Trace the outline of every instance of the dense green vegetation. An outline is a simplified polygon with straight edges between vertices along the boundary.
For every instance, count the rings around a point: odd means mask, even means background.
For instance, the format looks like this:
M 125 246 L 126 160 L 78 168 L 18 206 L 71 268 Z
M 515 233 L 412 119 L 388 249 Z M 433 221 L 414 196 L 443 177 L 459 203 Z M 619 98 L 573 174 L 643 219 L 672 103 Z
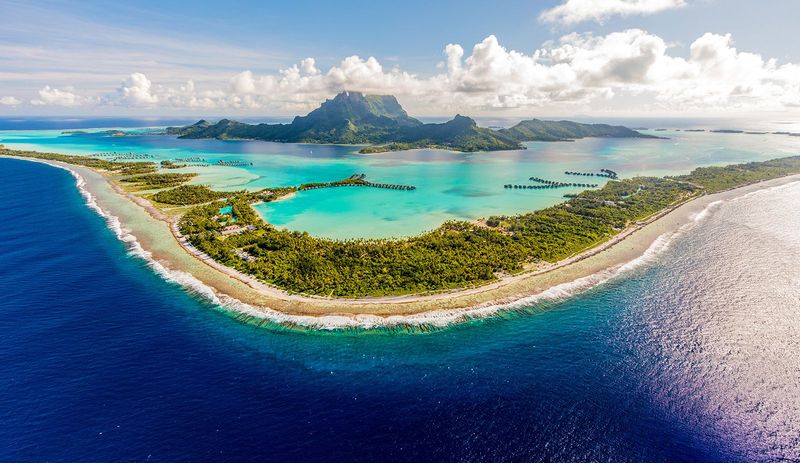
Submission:
M 425 143 L 391 143 L 384 145 L 373 145 L 365 147 L 359 150 L 359 153 L 364 154 L 374 154 L 395 151 L 402 151 L 407 150 L 428 148 L 435 149 L 447 149 L 443 146 L 438 146 Z
M 623 126 L 613 126 L 605 124 L 586 124 L 569 121 L 544 121 L 536 119 L 522 121 L 510 128 L 498 130 L 516 141 L 564 141 L 590 137 L 623 138 L 658 138 L 651 135 L 646 135 Z
M 622 126 L 614 126 L 603 124 L 584 124 L 568 121 L 542 121 L 534 119 L 521 122 L 509 129 L 494 130 L 478 127 L 474 120 L 457 114 L 453 120 L 440 124 L 425 124 L 421 126 L 400 128 L 394 136 L 394 142 L 384 145 L 373 146 L 362 149 L 360 153 L 373 153 L 411 149 L 428 148 L 449 149 L 459 151 L 481 151 L 521 149 L 520 142 L 533 141 L 559 141 L 572 140 L 587 137 L 642 138 L 657 138 L 650 135 L 646 135 Z
M 522 148 L 517 141 L 497 131 L 480 127 L 470 118 L 459 116 L 448 122 L 439 124 L 425 124 L 409 116 L 393 96 L 364 95 L 358 92 L 342 92 L 333 99 L 325 101 L 319 108 L 302 117 L 296 117 L 291 124 L 263 124 L 251 125 L 225 119 L 213 124 L 203 120 L 189 126 L 166 129 L 167 133 L 186 138 L 253 139 L 284 142 L 355 144 L 379 144 L 384 145 L 377 151 L 366 150 L 362 152 L 375 152 L 398 149 L 434 147 L 462 151 L 517 149 Z
M 370 143 L 391 138 L 391 134 L 399 128 L 421 126 L 422 122 L 409 116 L 393 96 L 383 95 L 364 95 L 358 92 L 342 92 L 333 99 L 325 101 L 321 106 L 307 115 L 297 117 L 289 124 L 246 124 L 225 119 L 213 124 L 203 120 L 190 126 L 167 129 L 167 133 L 178 135 L 183 138 L 256 139 L 283 142 L 354 144 L 363 143 Z
M 256 219 L 236 224 L 256 224 L 257 230 L 223 238 L 216 233 L 221 227 L 212 220 L 218 205 L 193 209 L 181 220 L 181 229 L 195 246 L 221 262 L 288 290 L 319 295 L 358 296 L 410 293 L 461 287 L 492 281 L 502 274 L 521 271 L 526 263 L 557 261 L 590 247 L 618 232 L 629 222 L 642 219 L 675 202 L 697 193 L 698 189 L 686 183 L 652 178 L 637 178 L 614 183 L 600 191 L 586 192 L 567 203 L 520 216 L 491 218 L 488 222 L 495 227 L 487 227 L 465 222 L 448 222 L 432 232 L 402 240 L 331 240 L 315 238 L 305 233 L 278 230 Z M 248 262 L 233 254 L 233 249 L 240 249 L 255 257 L 256 261 Z
M 44 153 L 33 151 L 11 150 L 0 145 L 0 155 L 32 158 L 37 159 L 55 161 L 88 167 L 101 170 L 114 172 L 123 175 L 129 175 L 153 173 L 157 170 L 156 164 L 149 162 L 113 162 L 108 160 L 95 158 L 91 157 L 67 155 L 52 153 Z
M 743 185 L 797 173 L 800 162 L 799 156 L 774 159 L 763 162 L 754 162 L 725 166 L 701 167 L 694 170 L 688 175 L 673 177 L 677 180 L 690 182 L 703 185 L 708 193 L 721 191 Z
M 468 117 L 457 115 L 449 122 L 426 124 L 414 127 L 405 127 L 399 128 L 390 141 L 414 144 L 421 147 L 435 147 L 466 152 L 500 150 L 511 150 L 524 148 L 519 141 L 507 136 L 501 132 L 486 128 L 478 127 L 475 121 Z
M 157 168 L 155 164 L 151 162 L 124 162 L 125 166 L 119 167 L 115 171 L 122 175 L 133 175 L 153 173 L 157 171 Z M 119 162 L 114 164 L 120 164 Z
M 365 180 L 361 178 L 349 178 L 345 179 L 331 182 L 315 182 L 302 184 L 297 188 L 300 190 L 312 189 L 316 188 L 325 187 L 331 187 L 351 185 L 367 185 L 370 183 Z
M 220 192 L 211 190 L 208 186 L 202 185 L 183 185 L 175 188 L 158 192 L 150 196 L 153 200 L 159 203 L 171 205 L 188 205 L 199 204 L 217 200 L 235 194 L 230 192 Z
M 134 175 L 136 176 L 126 177 L 121 179 L 122 182 L 138 184 L 137 186 L 152 188 L 168 188 L 180 185 L 194 178 L 198 174 L 192 173 L 153 173 L 155 174 Z
M 220 236 L 221 224 L 212 219 L 224 202 L 193 208 L 181 219 L 180 228 L 193 244 L 216 260 L 289 291 L 328 296 L 351 297 L 414 293 L 464 287 L 489 282 L 502 275 L 522 271 L 526 265 L 542 262 L 556 262 L 604 242 L 632 223 L 641 221 L 675 204 L 704 193 L 704 184 L 712 191 L 800 172 L 800 157 L 758 163 L 697 170 L 688 175 L 670 178 L 640 177 L 610 182 L 601 189 L 584 191 L 565 203 L 542 210 L 515 216 L 491 217 L 482 225 L 465 222 L 448 222 L 432 232 L 402 240 L 332 240 L 315 238 L 306 233 L 278 230 L 253 215 L 244 199 L 232 199 L 238 225 L 255 225 L 255 230 L 225 237 Z M 255 258 L 249 261 L 241 258 L 241 251 Z
M 250 206 L 254 202 L 275 200 L 297 188 L 275 188 L 252 192 L 216 192 L 204 186 L 186 185 L 156 193 L 151 198 L 159 203 L 175 205 L 202 204 L 191 209 L 180 219 L 179 228 L 192 244 L 216 260 L 288 291 L 326 296 L 353 297 L 416 293 L 478 285 L 495 280 L 503 275 L 523 271 L 535 264 L 557 262 L 606 241 L 629 225 L 642 221 L 680 202 L 708 192 L 715 192 L 773 178 L 800 173 L 800 156 L 720 167 L 701 167 L 686 175 L 662 178 L 640 177 L 608 182 L 602 189 L 583 191 L 562 204 L 526 214 L 490 217 L 483 223 L 451 221 L 428 233 L 400 240 L 334 240 L 315 238 L 306 233 L 280 230 L 262 221 Z M 0 147 L 0 154 L 62 161 L 119 173 L 149 163 L 118 163 L 84 157 L 8 150 Z M 219 208 L 230 204 L 237 225 L 254 227 L 225 237 L 220 233 L 227 222 L 219 219 Z M 168 180 L 173 173 L 138 177 Z
M 237 197 L 249 203 L 274 201 L 280 198 L 298 190 L 298 187 L 280 187 L 276 188 L 269 188 L 254 192 L 238 192 Z
M 185 138 L 253 139 L 282 142 L 354 144 L 367 144 L 376 145 L 361 149 L 360 153 L 375 153 L 410 149 L 433 148 L 461 151 L 481 151 L 522 149 L 521 141 L 558 141 L 589 137 L 622 137 L 655 138 L 624 127 L 601 124 L 584 124 L 567 121 L 543 121 L 535 120 L 523 121 L 509 129 L 494 130 L 478 126 L 471 118 L 458 115 L 448 122 L 426 124 L 409 116 L 393 96 L 385 95 L 364 95 L 358 92 L 342 92 L 306 116 L 297 117 L 289 124 L 247 124 L 225 119 L 213 124 L 203 120 L 188 126 L 167 128 L 166 133 Z
M 160 167 L 166 169 L 177 169 L 182 168 L 188 166 L 185 164 L 179 164 L 169 160 L 162 160 L 160 163 Z

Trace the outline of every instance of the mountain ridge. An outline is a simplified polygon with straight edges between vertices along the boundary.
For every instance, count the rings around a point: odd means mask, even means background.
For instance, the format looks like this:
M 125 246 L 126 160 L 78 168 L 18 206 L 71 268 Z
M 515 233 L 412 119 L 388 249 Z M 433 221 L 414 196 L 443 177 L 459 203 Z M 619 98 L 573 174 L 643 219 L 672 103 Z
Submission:
M 554 121 L 548 121 L 537 119 L 531 119 L 522 121 L 510 128 L 498 130 L 518 140 L 531 141 L 569 141 L 582 138 L 592 137 L 615 138 L 659 138 L 651 135 L 644 134 L 624 126 L 615 126 L 607 124 L 586 124 L 566 120 Z
M 586 137 L 648 138 L 652 137 L 624 127 L 601 124 L 584 124 L 568 121 L 541 121 L 537 119 L 523 121 L 510 128 L 497 130 L 481 127 L 471 118 L 459 114 L 449 121 L 441 123 L 424 123 L 408 115 L 393 95 L 365 95 L 360 92 L 345 91 L 326 101 L 305 116 L 296 116 L 289 124 L 246 124 L 225 118 L 213 124 L 204 119 L 188 126 L 167 128 L 165 133 L 183 138 L 250 139 L 276 142 L 338 144 L 365 144 L 372 145 L 360 151 L 365 153 L 424 148 L 437 148 L 468 152 L 524 149 L 523 141 L 560 141 Z

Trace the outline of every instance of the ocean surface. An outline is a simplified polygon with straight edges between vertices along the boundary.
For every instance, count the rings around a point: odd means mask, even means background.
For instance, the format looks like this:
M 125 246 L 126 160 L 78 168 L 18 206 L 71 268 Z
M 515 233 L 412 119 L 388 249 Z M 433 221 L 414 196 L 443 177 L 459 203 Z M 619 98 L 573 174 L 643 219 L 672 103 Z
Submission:
M 800 461 L 800 232 L 800 184 L 796 183 L 713 205 L 686 230 L 619 275 L 589 291 L 554 301 L 541 302 L 515 313 L 425 333 L 296 332 L 245 326 L 203 298 L 163 279 L 117 239 L 101 217 L 87 207 L 69 172 L 23 161 L 0 158 L 0 461 L 520 461 L 747 462 Z
M 504 184 L 530 184 L 529 177 L 534 176 L 557 181 L 604 184 L 603 178 L 564 175 L 565 171 L 596 172 L 604 168 L 616 171 L 621 176 L 683 174 L 698 166 L 719 165 L 788 156 L 800 152 L 800 137 L 766 134 L 732 134 L 668 130 L 647 132 L 669 139 L 589 139 L 557 143 L 528 143 L 526 150 L 483 153 L 457 153 L 439 150 L 419 150 L 373 155 L 359 155 L 357 146 L 343 146 L 271 143 L 256 141 L 182 140 L 153 133 L 146 123 L 165 125 L 179 122 L 170 120 L 143 120 L 130 129 L 132 122 L 125 120 L 78 120 L 71 125 L 83 126 L 79 133 L 63 133 L 65 129 L 41 128 L 45 122 L 35 120 L 28 127 L 37 130 L 0 130 L 0 144 L 15 148 L 85 155 L 108 152 L 147 154 L 154 160 L 205 159 L 204 166 L 193 166 L 179 171 L 200 173 L 193 182 L 224 190 L 259 189 L 275 186 L 295 186 L 309 182 L 333 181 L 364 173 L 371 182 L 415 185 L 414 192 L 371 188 L 331 188 L 302 191 L 289 200 L 259 205 L 255 208 L 269 222 L 277 226 L 331 238 L 376 238 L 409 236 L 436 228 L 447 220 L 473 220 L 481 217 L 522 213 L 563 202 L 563 194 L 580 192 L 580 188 L 537 190 L 504 189 Z M 739 122 L 717 123 L 706 128 L 723 127 L 785 131 L 795 130 L 796 125 L 776 123 L 769 127 Z M 85 127 L 103 123 L 128 124 L 126 131 L 136 135 L 120 137 L 105 132 L 109 125 L 102 129 Z M 220 166 L 218 161 L 242 161 L 242 167 Z M 641 121 L 649 124 L 673 121 Z M 47 120 L 49 124 L 67 123 Z

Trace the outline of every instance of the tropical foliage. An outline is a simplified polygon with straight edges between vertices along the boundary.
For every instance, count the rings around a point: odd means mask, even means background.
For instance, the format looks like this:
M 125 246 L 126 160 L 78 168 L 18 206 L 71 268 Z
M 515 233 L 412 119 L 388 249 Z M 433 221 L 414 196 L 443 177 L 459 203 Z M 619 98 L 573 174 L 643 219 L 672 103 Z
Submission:
M 622 137 L 655 138 L 624 127 L 601 124 L 585 124 L 567 121 L 550 121 L 530 120 L 521 122 L 512 128 L 497 130 L 477 126 L 473 119 L 459 115 L 444 123 L 424 123 L 408 115 L 393 95 L 364 95 L 358 92 L 342 92 L 305 116 L 297 117 L 289 124 L 248 124 L 226 119 L 213 124 L 203 120 L 188 126 L 167 128 L 166 133 L 185 138 L 250 139 L 284 142 L 355 144 L 368 144 L 375 145 L 361 149 L 360 153 L 375 153 L 410 149 L 435 148 L 467 152 L 522 149 L 521 141 L 557 141 L 588 137 Z
M 708 192 L 716 192 L 752 183 L 797 173 L 800 162 L 799 156 L 774 159 L 763 162 L 752 162 L 736 165 L 705 167 L 697 168 L 687 175 L 675 177 L 675 179 L 692 182 L 703 185 Z
M 400 240 L 372 239 L 334 240 L 312 237 L 308 233 L 280 230 L 262 221 L 251 207 L 252 202 L 276 200 L 297 188 L 275 188 L 252 192 L 218 192 L 201 185 L 184 185 L 157 193 L 151 198 L 161 204 L 180 205 L 200 204 L 186 211 L 178 226 L 192 244 L 216 260 L 288 291 L 326 296 L 355 297 L 427 292 L 478 285 L 531 268 L 536 264 L 560 261 L 606 241 L 631 224 L 642 221 L 692 197 L 800 172 L 800 156 L 765 161 L 719 167 L 701 167 L 686 175 L 665 178 L 641 177 L 608 182 L 602 189 L 582 191 L 561 204 L 527 214 L 491 217 L 481 223 L 451 221 L 428 233 Z M 148 163 L 117 163 L 85 157 L 15 151 L 0 148 L 0 154 L 62 161 L 119 173 Z M 250 227 L 237 234 L 220 233 L 228 221 L 220 219 L 220 208 L 230 206 L 237 225 Z M 141 183 L 178 181 L 177 174 L 138 175 Z
M 44 153 L 33 151 L 11 150 L 0 145 L 0 155 L 23 157 L 61 162 L 88 167 L 100 170 L 109 171 L 124 175 L 144 174 L 155 172 L 157 169 L 155 164 L 151 162 L 115 162 L 107 160 L 90 157 L 58 154 L 54 153 Z
M 685 183 L 655 178 L 637 178 L 611 184 L 602 190 L 585 192 L 567 203 L 520 216 L 491 218 L 492 227 L 457 221 L 448 222 L 431 232 L 403 240 L 332 240 L 316 238 L 304 233 L 279 230 L 251 215 L 237 215 L 237 224 L 254 224 L 256 229 L 239 235 L 223 237 L 217 233 L 221 226 L 213 219 L 219 208 L 218 204 L 194 208 L 185 215 L 179 226 L 193 244 L 213 258 L 270 283 L 295 292 L 335 296 L 361 296 L 412 293 L 462 287 L 491 281 L 503 274 L 520 272 L 527 263 L 554 262 L 584 250 L 610 237 L 632 221 L 639 220 L 698 192 L 697 188 Z M 236 249 L 243 250 L 257 259 L 247 262 L 232 252 Z M 233 201 L 235 210 L 246 210 L 247 203 Z
M 401 240 L 331 240 L 312 237 L 306 233 L 278 230 L 248 212 L 247 201 L 232 200 L 238 223 L 255 225 L 255 230 L 223 238 L 218 232 L 221 226 L 214 218 L 222 202 L 189 210 L 180 223 L 181 230 L 194 245 L 216 260 L 289 291 L 327 296 L 356 297 L 426 292 L 477 285 L 494 280 L 503 275 L 524 270 L 529 264 L 555 262 L 584 251 L 609 239 L 630 224 L 647 219 L 671 206 L 703 193 L 800 172 L 800 157 L 758 163 L 696 170 L 690 175 L 671 178 L 640 177 L 608 182 L 602 189 L 584 191 L 563 204 L 522 215 L 491 217 L 482 224 L 463 222 L 448 222 L 432 232 Z M 256 259 L 241 259 L 241 251 Z
M 157 192 L 150 197 L 158 203 L 172 205 L 189 205 L 205 203 L 219 199 L 233 194 L 229 192 L 219 192 L 211 190 L 208 186 L 202 185 L 183 185 L 176 188 Z
M 130 183 L 134 183 L 138 186 L 152 188 L 166 188 L 178 186 L 194 178 L 198 174 L 192 173 L 153 173 L 155 174 L 134 175 L 136 176 L 126 177 L 121 179 L 122 182 Z

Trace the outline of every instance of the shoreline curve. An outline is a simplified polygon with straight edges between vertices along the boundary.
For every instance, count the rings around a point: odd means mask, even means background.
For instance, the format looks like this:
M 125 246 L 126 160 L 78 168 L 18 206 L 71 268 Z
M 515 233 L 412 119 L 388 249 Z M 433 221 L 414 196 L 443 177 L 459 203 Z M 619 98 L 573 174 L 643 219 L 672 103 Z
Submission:
M 137 202 L 100 173 L 84 167 L 52 161 L 18 157 L 6 157 L 46 164 L 70 171 L 88 206 L 104 218 L 111 229 L 129 248 L 131 253 L 143 258 L 161 276 L 230 311 L 242 321 L 259 325 L 274 323 L 283 326 L 323 330 L 407 327 L 441 327 L 518 310 L 539 301 L 561 299 L 589 289 L 647 261 L 669 246 L 672 238 L 692 227 L 722 202 L 759 190 L 800 181 L 800 175 L 778 178 L 695 198 L 658 213 L 644 223 L 629 228 L 599 246 L 560 262 L 544 270 L 517 275 L 479 287 L 431 295 L 354 299 L 329 299 L 289 294 L 241 274 L 247 281 L 237 278 L 237 271 L 214 262 L 215 266 L 192 254 L 181 245 L 168 218 L 139 197 Z M 259 285 L 271 289 L 262 292 Z

